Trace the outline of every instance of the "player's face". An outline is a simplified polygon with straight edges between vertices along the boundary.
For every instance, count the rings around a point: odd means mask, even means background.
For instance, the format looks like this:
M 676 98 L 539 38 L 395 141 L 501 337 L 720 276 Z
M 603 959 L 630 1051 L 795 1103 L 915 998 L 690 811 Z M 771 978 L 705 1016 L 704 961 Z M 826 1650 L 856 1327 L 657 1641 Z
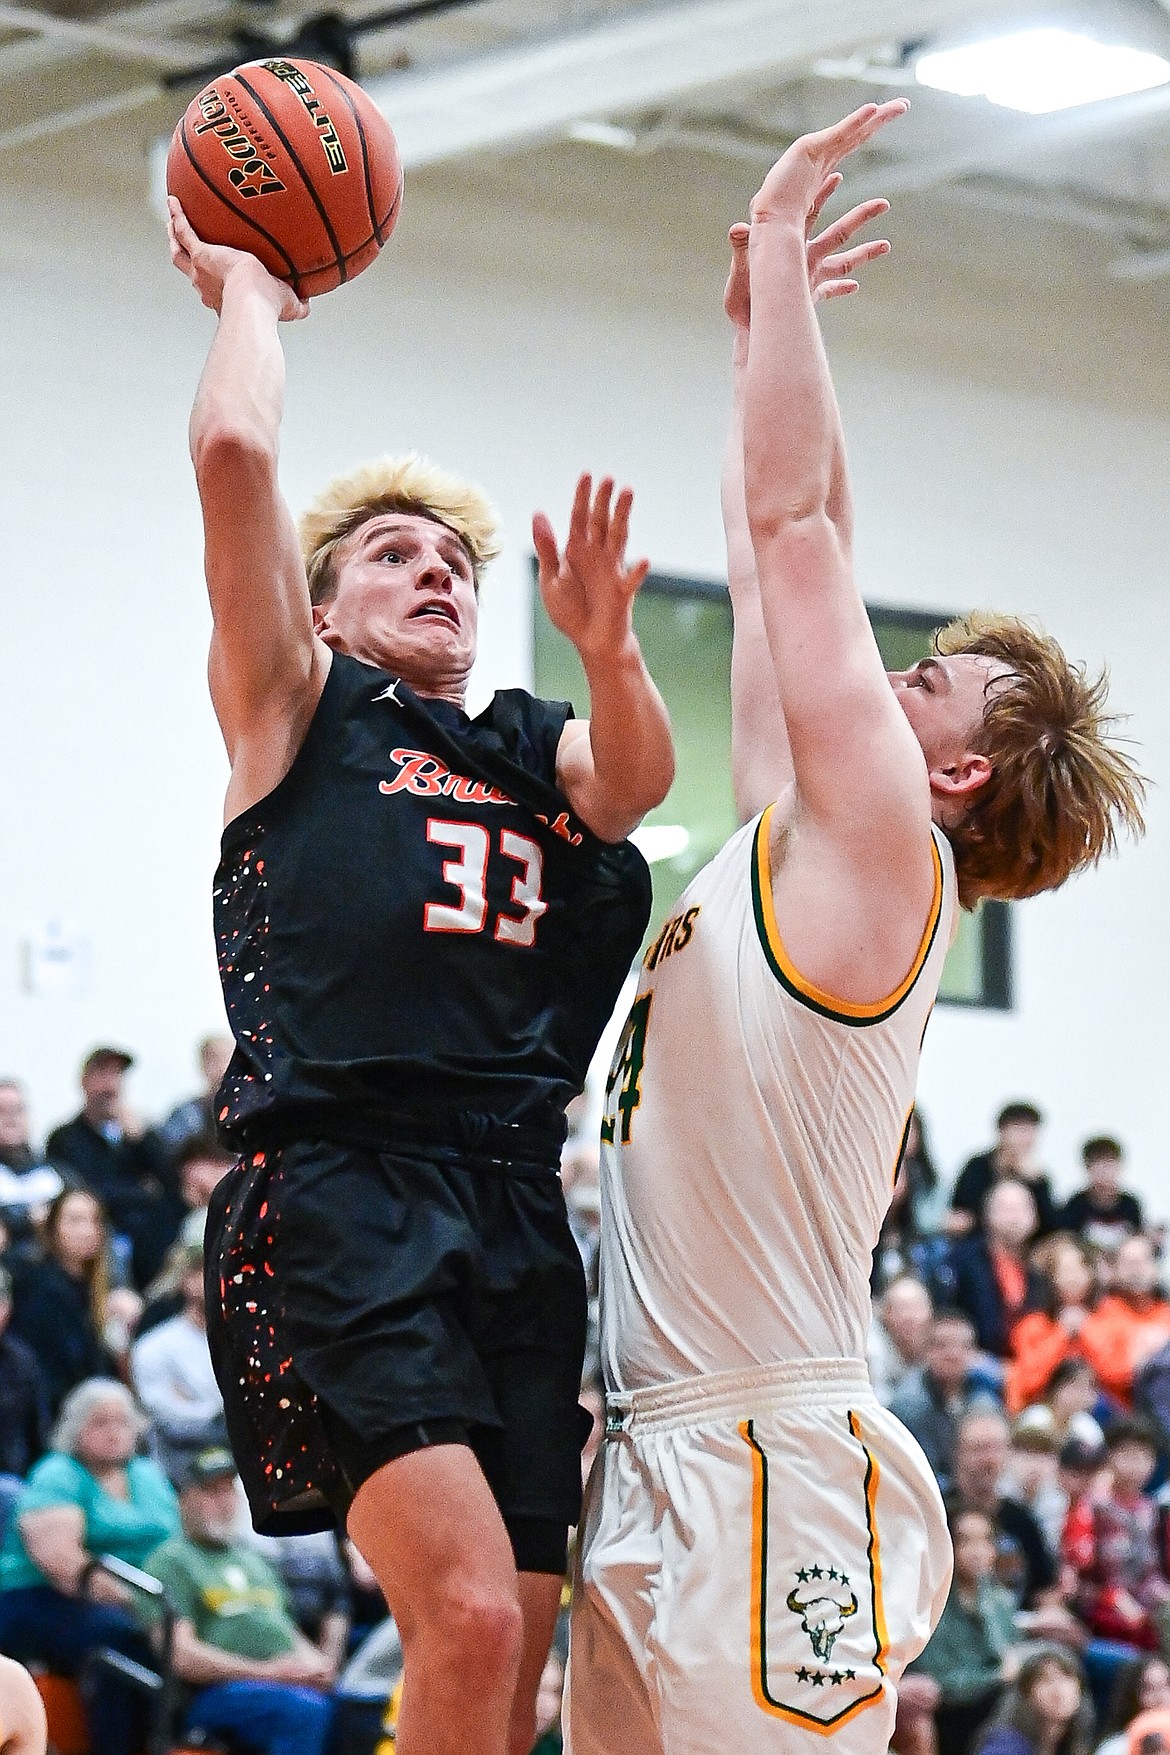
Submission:
M 925 658 L 906 671 L 888 673 L 890 683 L 917 739 L 932 773 L 953 773 L 977 744 L 989 691 L 999 679 L 1011 674 L 1006 664 L 982 655 L 965 653 Z
M 328 645 L 396 674 L 423 693 L 461 694 L 476 654 L 478 603 L 471 557 L 455 533 L 437 521 L 420 516 L 387 512 L 364 523 L 340 546 L 334 566 L 336 590 L 316 611 L 317 632 Z

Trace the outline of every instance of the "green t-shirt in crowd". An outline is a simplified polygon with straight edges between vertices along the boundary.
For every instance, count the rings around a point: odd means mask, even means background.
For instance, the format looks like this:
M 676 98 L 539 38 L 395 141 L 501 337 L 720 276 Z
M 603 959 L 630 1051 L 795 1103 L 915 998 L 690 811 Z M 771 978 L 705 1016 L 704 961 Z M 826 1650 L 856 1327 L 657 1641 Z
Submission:
M 979 1584 L 973 1604 L 964 1604 L 953 1582 L 942 1616 L 928 1645 L 910 1667 L 910 1673 L 927 1673 L 939 1683 L 943 1705 L 956 1705 L 976 1701 L 992 1691 L 1002 1680 L 1003 1658 L 1016 1639 L 1014 1599 L 1006 1589 L 989 1578 Z
M 264 1558 L 240 1543 L 224 1546 L 195 1542 L 183 1533 L 163 1543 L 147 1560 L 144 1568 L 164 1586 L 176 1616 L 192 1623 L 197 1638 L 209 1646 L 239 1657 L 261 1661 L 291 1653 L 297 1644 L 297 1628 L 288 1611 L 286 1593 L 278 1576 Z
M 149 1554 L 181 1527 L 176 1494 L 158 1465 L 147 1458 L 132 1458 L 126 1468 L 129 1496 L 125 1501 L 108 1493 L 94 1475 L 76 1457 L 51 1451 L 33 1466 L 17 1501 L 0 1556 L 0 1591 L 48 1584 L 48 1579 L 31 1561 L 20 1533 L 19 1521 L 25 1513 L 65 1506 L 77 1506 L 83 1514 L 83 1546 L 91 1557 L 107 1553 L 141 1568 Z

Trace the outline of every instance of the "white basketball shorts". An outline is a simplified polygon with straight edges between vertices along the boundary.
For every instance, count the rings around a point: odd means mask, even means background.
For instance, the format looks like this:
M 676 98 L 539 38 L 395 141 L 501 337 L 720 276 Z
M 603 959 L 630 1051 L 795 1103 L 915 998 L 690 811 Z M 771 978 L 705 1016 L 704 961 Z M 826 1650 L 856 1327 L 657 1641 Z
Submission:
M 589 1482 L 577 1556 L 564 1720 L 567 1755 L 707 1755 L 718 1749 L 802 1755 L 831 1746 L 832 1755 L 885 1755 L 894 1724 L 897 1680 L 928 1640 L 945 1602 L 951 1574 L 951 1548 L 939 1492 L 919 1445 L 875 1399 L 863 1361 L 815 1360 L 688 1380 L 611 1399 L 606 1437 Z

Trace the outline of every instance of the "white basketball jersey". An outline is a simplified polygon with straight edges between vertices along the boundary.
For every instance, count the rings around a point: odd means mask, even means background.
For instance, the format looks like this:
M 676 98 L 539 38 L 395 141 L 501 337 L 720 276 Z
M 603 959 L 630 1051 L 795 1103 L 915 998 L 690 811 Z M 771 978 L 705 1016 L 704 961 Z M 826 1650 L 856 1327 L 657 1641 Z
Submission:
M 870 1314 L 870 1266 L 914 1098 L 920 1048 L 952 932 L 957 905 L 953 861 L 946 838 L 934 831 L 935 893 L 922 943 L 904 983 L 882 1003 L 858 1006 L 821 993 L 792 967 L 777 929 L 768 864 L 771 808 L 738 832 L 695 878 L 644 959 L 638 991 L 611 1065 L 602 1131 L 601 1321 L 606 1387 L 620 1393 L 686 1377 L 801 1359 L 864 1358 Z

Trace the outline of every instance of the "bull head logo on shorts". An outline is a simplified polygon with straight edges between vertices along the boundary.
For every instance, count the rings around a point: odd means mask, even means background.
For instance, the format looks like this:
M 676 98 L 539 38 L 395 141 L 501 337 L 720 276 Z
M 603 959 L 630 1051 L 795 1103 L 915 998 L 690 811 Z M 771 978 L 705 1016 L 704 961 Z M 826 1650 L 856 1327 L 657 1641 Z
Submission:
M 802 1629 L 809 1635 L 815 1657 L 824 1663 L 830 1660 L 833 1647 L 845 1624 L 858 1610 L 857 1599 L 845 1580 L 842 1586 L 823 1586 L 818 1582 L 798 1583 L 787 1596 L 787 1607 L 801 1616 Z

